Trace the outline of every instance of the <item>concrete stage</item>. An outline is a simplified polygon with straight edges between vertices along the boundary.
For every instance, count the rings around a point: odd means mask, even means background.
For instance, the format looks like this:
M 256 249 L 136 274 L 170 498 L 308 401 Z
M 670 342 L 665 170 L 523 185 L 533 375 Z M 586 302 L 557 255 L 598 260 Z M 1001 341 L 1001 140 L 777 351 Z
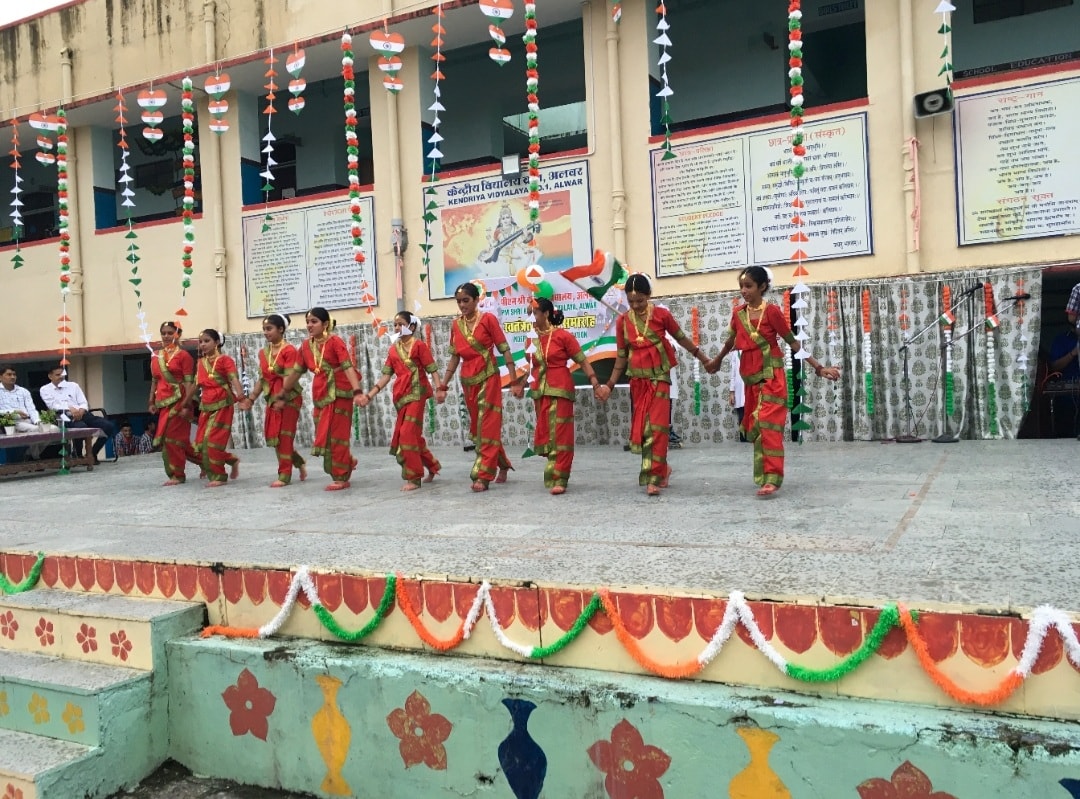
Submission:
M 742 589 L 749 598 L 872 606 L 891 601 L 954 612 L 1022 612 L 1044 603 L 1080 612 L 1080 563 L 1070 554 L 1080 531 L 1079 442 L 1064 439 L 911 444 L 870 442 L 788 445 L 787 482 L 773 499 L 755 498 L 749 444 L 672 451 L 673 485 L 657 500 L 637 486 L 638 456 L 612 447 L 580 447 L 567 495 L 552 498 L 542 486 L 543 459 L 511 456 L 517 468 L 507 483 L 478 496 L 469 490 L 470 455 L 459 448 L 436 451 L 444 472 L 420 491 L 403 495 L 398 465 L 383 449 L 354 450 L 360 462 L 351 490 L 327 494 L 320 463 L 312 463 L 308 482 L 272 491 L 274 463 L 270 450 L 241 451 L 241 478 L 220 490 L 204 490 L 190 466 L 188 485 L 165 489 L 159 455 L 135 456 L 92 471 L 0 479 L 0 552 L 100 557 L 116 561 L 164 561 L 286 569 L 305 564 L 314 569 L 470 581 L 495 581 L 721 594 Z

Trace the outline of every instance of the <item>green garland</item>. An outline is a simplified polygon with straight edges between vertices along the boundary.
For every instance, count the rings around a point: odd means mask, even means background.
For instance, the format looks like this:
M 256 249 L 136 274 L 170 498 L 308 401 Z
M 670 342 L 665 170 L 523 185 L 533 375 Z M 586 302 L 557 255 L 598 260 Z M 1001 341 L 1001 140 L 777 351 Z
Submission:
M 391 574 L 387 576 L 383 597 L 372 619 L 358 631 L 350 632 L 344 629 L 327 609 L 320 604 L 314 605 L 313 609 L 319 619 L 326 629 L 334 635 L 345 641 L 354 642 L 361 640 L 373 632 L 388 614 L 395 597 L 396 581 L 395 575 Z
M 38 581 L 42 570 L 45 557 L 44 552 L 38 552 L 36 561 L 24 579 L 17 584 L 12 584 L 10 580 L 4 574 L 0 573 L 0 590 L 5 594 L 15 594 L 25 592 L 34 588 Z
M 893 628 L 899 626 L 900 620 L 899 610 L 897 604 L 891 604 L 883 608 L 875 626 L 858 649 L 838 664 L 828 669 L 814 669 L 789 663 L 786 670 L 789 677 L 805 682 L 832 682 L 840 679 L 853 671 L 879 649 L 884 638 Z
M 564 635 L 547 647 L 534 647 L 529 656 L 535 659 L 540 659 L 552 656 L 563 649 L 578 637 L 592 618 L 600 609 L 602 605 L 599 593 L 594 593 L 588 604 L 571 627 Z

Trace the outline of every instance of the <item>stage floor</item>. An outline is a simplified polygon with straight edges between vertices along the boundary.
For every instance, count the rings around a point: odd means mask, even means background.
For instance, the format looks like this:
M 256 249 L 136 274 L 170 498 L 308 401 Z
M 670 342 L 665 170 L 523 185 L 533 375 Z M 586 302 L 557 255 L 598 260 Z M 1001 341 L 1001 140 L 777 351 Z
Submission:
M 241 451 L 241 478 L 223 488 L 205 491 L 191 466 L 187 485 L 162 489 L 163 472 L 158 455 L 130 457 L 87 471 L 0 479 L 0 552 L 98 556 L 116 559 L 284 568 L 307 565 L 313 569 L 478 580 L 725 594 L 737 588 L 752 598 L 855 604 L 901 601 L 926 609 L 1024 611 L 1044 603 L 1080 612 L 1080 562 L 1072 554 L 1080 534 L 1079 442 L 1063 439 L 909 444 L 870 442 L 788 445 L 787 482 L 775 498 L 755 498 L 749 444 L 673 450 L 673 485 L 659 498 L 649 498 L 637 484 L 639 457 L 612 447 L 579 447 L 568 493 L 552 498 L 542 486 L 543 459 L 511 456 L 517 468 L 508 483 L 474 495 L 467 480 L 472 456 L 459 448 L 438 450 L 444 473 L 418 492 L 402 493 L 399 466 L 383 449 L 354 450 L 360 462 L 351 490 L 327 494 L 320 462 L 312 463 L 309 481 L 272 491 L 274 460 L 270 450 Z

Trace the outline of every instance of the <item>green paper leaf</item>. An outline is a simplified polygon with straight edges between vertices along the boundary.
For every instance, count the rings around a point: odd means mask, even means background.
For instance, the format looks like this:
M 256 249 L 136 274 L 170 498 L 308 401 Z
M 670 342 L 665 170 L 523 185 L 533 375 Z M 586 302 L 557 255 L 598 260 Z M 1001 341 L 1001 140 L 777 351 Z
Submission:
M 811 423 L 801 420 L 792 424 L 791 429 L 794 431 L 805 431 L 813 429 Z
M 137 286 L 141 284 L 142 280 L 141 278 L 132 278 L 128 280 L 128 282 L 135 286 Z

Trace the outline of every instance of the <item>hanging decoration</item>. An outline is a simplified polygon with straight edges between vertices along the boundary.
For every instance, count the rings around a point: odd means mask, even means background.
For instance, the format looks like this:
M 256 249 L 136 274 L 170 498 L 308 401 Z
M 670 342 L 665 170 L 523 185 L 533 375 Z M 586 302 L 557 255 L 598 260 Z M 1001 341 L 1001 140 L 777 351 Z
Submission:
M 262 140 L 266 143 L 261 152 L 266 155 L 265 168 L 259 175 L 265 180 L 261 190 L 264 194 L 264 221 L 262 227 L 263 234 L 268 231 L 272 217 L 269 211 L 269 203 L 270 193 L 274 191 L 274 182 L 273 168 L 277 163 L 273 156 L 275 137 L 272 131 L 272 120 L 276 110 L 274 104 L 277 89 L 274 51 L 271 47 L 268 57 L 265 62 L 269 66 L 264 75 L 268 80 L 264 87 L 267 91 L 266 99 L 267 105 L 263 112 L 267 117 L 267 131 Z
M 526 54 L 526 80 L 528 111 L 528 172 L 529 176 L 528 189 L 529 222 L 539 230 L 540 216 L 539 190 L 540 186 L 540 147 L 538 82 L 539 84 L 538 63 L 536 4 L 533 0 L 525 0 L 525 31 L 523 37 Z M 536 239 L 534 238 L 530 246 L 535 249 Z
M 611 13 L 612 20 L 617 24 L 621 21 L 622 13 L 622 7 L 621 0 L 612 0 Z
M 395 95 L 402 90 L 403 84 L 398 76 L 403 65 L 399 55 L 405 48 L 405 42 L 402 34 L 389 32 L 385 20 L 383 31 L 376 30 L 370 34 L 369 42 L 373 49 L 381 55 L 378 61 L 378 67 L 383 73 L 383 84 L 385 89 Z
M 186 290 L 190 288 L 193 271 L 192 255 L 195 238 L 193 220 L 195 196 L 194 185 L 195 178 L 194 143 L 194 103 L 191 78 L 185 77 L 182 82 L 181 109 L 183 144 L 182 150 L 183 182 L 182 218 L 183 224 L 182 267 L 183 271 L 181 305 L 177 315 L 183 315 L 186 299 Z
M 660 46 L 660 56 L 657 63 L 660 69 L 661 88 L 656 95 L 661 101 L 661 118 L 660 122 L 664 129 L 664 142 L 662 146 L 663 154 L 660 160 L 669 160 L 676 157 L 671 145 L 671 122 L 669 98 L 674 94 L 670 85 L 667 66 L 671 59 L 668 49 L 672 44 L 669 35 L 670 26 L 667 20 L 665 2 L 662 0 L 656 8 L 656 12 L 660 17 L 655 28 L 659 33 L 652 43 Z
M 505 48 L 506 38 L 501 26 L 512 17 L 514 12 L 512 0 L 480 0 L 479 8 L 489 21 L 489 34 L 494 41 L 496 46 L 489 49 L 489 56 L 498 66 L 503 66 L 511 60 L 511 53 Z
M 354 405 L 353 410 L 353 439 L 356 443 L 360 441 L 360 408 Z M 353 364 L 357 364 L 358 348 L 358 335 L 354 333 L 350 335 L 349 343 L 350 357 Z
M 293 53 L 286 58 L 286 68 L 291 77 L 288 88 L 292 96 L 288 102 L 288 109 L 298 116 L 305 106 L 305 100 L 302 96 L 307 87 L 306 80 L 301 77 L 301 73 L 306 63 L 306 55 L 304 50 L 295 44 Z
M 840 326 L 839 319 L 839 303 L 837 293 L 835 289 L 830 289 L 828 293 L 827 320 L 829 361 L 834 364 L 840 360 L 839 353 L 840 340 L 839 333 Z
M 127 280 L 132 285 L 136 299 L 137 317 L 140 329 L 140 337 L 149 351 L 153 354 L 152 341 L 141 297 L 141 281 L 138 264 L 141 259 L 138 253 L 137 237 L 132 216 L 132 210 L 135 206 L 134 198 L 135 194 L 130 185 L 133 181 L 130 171 L 129 156 L 129 145 L 127 141 L 126 126 L 127 122 L 126 113 L 127 109 L 122 91 L 118 91 L 115 109 L 117 114 L 116 121 L 119 126 L 118 139 L 121 160 L 117 180 L 117 187 L 124 213 L 124 221 L 127 228 L 125 239 L 128 243 L 125 258 L 129 263 L 131 277 Z
M 24 262 L 21 252 L 21 242 L 23 226 L 21 209 L 24 205 L 19 196 L 23 190 L 21 186 L 23 179 L 19 172 L 21 164 L 21 156 L 19 148 L 18 125 L 17 119 L 12 125 L 12 148 L 9 153 L 12 158 L 11 167 L 14 173 L 14 179 L 13 186 L 10 193 L 14 196 L 11 203 L 12 210 L 10 217 L 12 221 L 13 232 L 12 236 L 15 244 L 15 250 L 11 260 L 14 269 L 20 268 Z
M 794 376 L 792 355 L 790 348 L 785 341 L 781 341 L 780 346 L 782 347 L 787 384 L 787 407 L 790 412 L 794 405 Z M 785 290 L 782 296 L 782 302 L 781 306 L 785 320 L 790 320 L 791 316 L 791 290 Z
M 994 334 L 999 326 L 992 284 L 987 280 L 984 284 L 986 349 L 987 387 L 987 412 L 990 436 L 995 437 L 999 436 L 998 412 L 996 394 L 996 375 L 997 363 Z
M 61 357 L 60 364 L 66 377 L 69 364 L 68 351 L 70 344 L 71 322 L 66 305 L 71 288 L 70 225 L 68 179 L 67 147 L 68 143 L 66 113 L 62 107 L 56 111 L 57 131 L 56 155 L 58 210 L 58 214 L 61 314 L 58 320 L 59 324 Z M 61 462 L 59 474 L 68 474 L 66 436 L 66 424 L 61 429 L 61 441 L 60 450 Z
M 164 119 L 163 109 L 167 102 L 167 94 L 161 89 L 156 90 L 152 87 L 137 94 L 137 103 L 143 110 L 141 117 L 144 124 L 143 137 L 152 142 L 158 142 L 164 137 L 164 133 L 159 127 Z
M 952 306 L 951 297 L 951 288 L 947 285 L 942 286 L 942 303 L 944 311 L 938 320 L 942 327 L 945 364 L 944 388 L 945 398 L 945 410 L 946 416 L 950 416 L 954 413 L 955 385 L 953 366 L 952 340 L 955 315 L 950 310 Z
M 1024 322 L 1025 306 L 1025 299 L 1016 300 L 1017 325 L 1020 332 L 1020 353 L 1015 360 L 1016 367 L 1020 372 L 1020 380 L 1022 388 L 1023 409 L 1026 413 L 1029 409 L 1029 403 L 1030 397 L 1028 373 L 1028 346 L 1030 342 Z M 1016 295 L 1021 297 L 1025 294 L 1023 276 L 1017 280 L 1016 289 Z
M 436 21 L 432 28 L 434 35 L 431 45 L 436 49 L 431 57 L 435 64 L 435 69 L 431 76 L 433 82 L 433 103 L 427 108 L 434 113 L 431 125 L 432 132 L 427 141 L 432 146 L 427 155 L 430 171 L 424 191 L 425 203 L 423 218 L 424 224 L 424 241 L 421 247 L 423 253 L 420 280 L 422 284 L 426 281 L 430 268 L 430 261 L 432 226 L 438 219 L 434 212 L 438 210 L 437 193 L 433 184 L 439 180 L 438 174 L 443 156 L 439 145 L 444 139 L 440 131 L 441 123 L 440 112 L 446 111 L 441 101 L 441 82 L 446 79 L 442 69 L 445 58 L 442 52 L 445 34 L 443 4 L 441 0 L 435 10 Z
M 57 131 L 57 121 L 55 115 L 46 115 L 40 111 L 30 115 L 28 121 L 31 127 L 38 131 L 37 138 L 38 151 L 35 156 L 37 161 L 44 166 L 50 166 L 55 163 L 56 157 L 53 153 L 54 145 L 51 135 Z
M 428 398 L 427 405 L 427 432 L 429 436 L 434 436 L 437 428 L 437 414 L 436 403 L 433 396 Z M 430 350 L 434 352 L 433 332 L 431 323 L 425 323 L 423 331 L 424 340 Z
M 209 127 L 212 132 L 221 135 L 229 130 L 229 122 L 223 117 L 229 111 L 229 102 L 223 98 L 231 86 L 231 80 L 226 73 L 216 72 L 214 76 L 207 79 L 204 85 L 204 89 L 210 98 L 208 108 L 212 118 Z
M 941 15 L 942 21 L 937 33 L 943 36 L 943 47 L 940 57 L 942 64 L 938 74 L 945 77 L 946 87 L 950 99 L 952 95 L 953 67 L 951 53 L 951 13 L 956 11 L 956 7 L 947 0 L 941 0 L 933 13 Z
M 352 46 L 352 37 L 347 32 L 342 35 L 341 47 L 343 52 L 342 61 L 342 71 L 344 87 L 344 103 L 347 152 L 347 164 L 351 218 L 351 232 L 355 263 L 361 265 L 366 261 L 363 252 L 363 222 L 361 213 L 360 184 L 358 171 L 359 153 L 356 125 L 354 57 Z M 367 313 L 373 314 L 370 305 Z
M 862 291 L 862 320 L 863 338 L 862 342 L 864 373 L 865 407 L 868 416 L 872 416 L 874 412 L 874 393 L 872 367 L 872 356 L 871 335 L 872 331 L 871 314 L 871 300 L 869 288 Z
M 696 357 L 693 362 L 692 372 L 694 387 L 694 397 L 693 414 L 700 417 L 701 409 L 701 392 L 700 369 L 700 362 Z M 691 307 L 691 326 L 692 342 L 696 348 L 700 347 L 700 316 L 698 306 Z

